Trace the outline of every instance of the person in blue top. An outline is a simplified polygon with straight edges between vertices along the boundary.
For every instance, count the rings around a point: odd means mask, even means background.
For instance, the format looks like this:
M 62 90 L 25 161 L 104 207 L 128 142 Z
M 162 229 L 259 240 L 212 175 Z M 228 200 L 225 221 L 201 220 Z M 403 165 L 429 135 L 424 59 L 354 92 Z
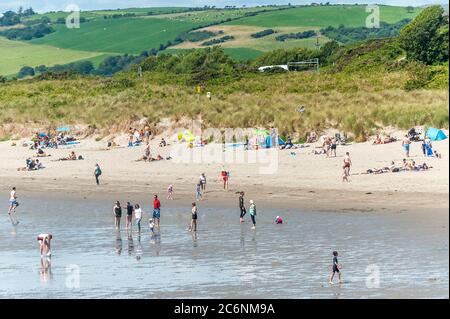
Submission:
M 341 266 L 338 262 L 337 256 L 338 258 L 338 253 L 337 251 L 333 251 L 333 255 L 332 270 L 332 274 L 329 283 L 332 284 L 333 284 L 333 279 L 336 272 L 338 273 L 338 282 L 340 285 L 341 281 L 341 274 L 339 268 L 340 270 Z
M 95 166 L 94 175 L 96 180 L 96 184 L 99 185 L 99 178 L 102 173 L 101 169 L 100 168 L 99 164 L 96 164 Z

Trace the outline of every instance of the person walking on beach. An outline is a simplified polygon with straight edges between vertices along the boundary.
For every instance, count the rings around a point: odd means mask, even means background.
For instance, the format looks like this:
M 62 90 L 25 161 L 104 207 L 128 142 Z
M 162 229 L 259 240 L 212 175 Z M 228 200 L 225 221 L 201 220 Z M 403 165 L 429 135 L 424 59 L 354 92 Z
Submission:
M 244 193 L 242 190 L 240 193 L 239 200 L 240 218 L 240 222 L 243 223 L 244 221 L 244 217 L 246 214 L 247 213 L 244 202 Z
M 132 225 L 132 217 L 134 208 L 132 204 L 129 202 L 127 202 L 126 211 L 127 209 L 126 224 L 126 229 L 130 229 L 131 231 Z
M 202 192 L 201 184 L 199 182 L 196 186 L 196 201 L 202 200 L 203 199 L 202 196 L 203 195 Z
M 172 200 L 173 200 L 173 186 L 174 185 L 170 184 L 167 189 L 167 197 L 165 198 Z
M 229 172 L 223 169 L 221 172 L 221 176 L 223 181 L 223 189 L 226 191 L 228 191 L 229 179 Z
M 41 257 L 46 256 L 48 256 L 48 258 L 51 254 L 51 250 L 50 252 L 51 246 L 52 235 L 50 234 L 41 234 L 37 236 L 37 240 L 39 245 L 39 249 L 40 251 Z
M 142 232 L 141 231 L 141 227 L 142 213 L 142 209 L 141 209 L 139 204 L 135 204 L 134 208 L 135 222 L 138 228 L 138 233 Z
M 102 173 L 101 169 L 99 165 L 100 164 L 95 164 L 95 166 L 94 175 L 96 180 L 96 184 L 99 185 L 99 178 Z
M 155 193 L 154 197 L 153 206 L 154 207 L 153 212 L 153 218 L 155 222 L 155 226 L 158 227 L 160 226 L 160 210 L 161 204 L 159 200 L 157 195 Z
M 335 139 L 333 138 L 331 141 L 330 152 L 330 156 L 333 156 L 333 153 L 335 158 L 337 156 L 336 151 L 337 147 L 337 143 Z
M 206 189 L 206 177 L 205 173 L 202 173 L 199 179 L 199 182 L 201 186 L 203 193 Z
M 339 268 L 340 270 L 341 266 L 338 262 L 337 256 L 338 258 L 338 253 L 337 251 L 333 251 L 332 271 L 332 273 L 329 282 L 331 284 L 333 284 L 333 279 L 335 275 L 336 271 L 338 274 L 338 282 L 340 285 L 341 281 L 341 274 Z
M 250 202 L 249 212 L 251 217 L 252 223 L 252 229 L 256 229 L 256 206 L 253 200 L 248 201 Z
M 11 193 L 10 192 L 10 197 L 9 204 L 10 204 L 8 212 L 9 218 L 12 224 L 12 225 L 16 225 L 20 222 L 14 220 L 13 215 L 16 211 L 16 209 L 19 205 L 18 201 L 17 200 L 17 196 L 16 187 L 13 187 Z
M 114 205 L 113 211 L 115 219 L 115 227 L 117 231 L 120 231 L 120 224 L 122 213 L 122 209 L 119 201 L 116 201 L 115 206 Z
M 407 159 L 410 155 L 410 147 L 411 141 L 408 135 L 405 135 L 402 141 L 402 146 L 405 152 Z
M 342 179 L 343 183 L 344 181 L 349 182 L 348 176 L 349 178 L 350 174 L 350 171 L 352 163 L 349 152 L 346 152 L 346 154 L 344 157 L 343 175 Z
M 191 232 L 196 232 L 197 230 L 197 221 L 198 217 L 197 210 L 197 206 L 195 202 L 192 203 L 191 216 L 191 222 L 189 230 Z

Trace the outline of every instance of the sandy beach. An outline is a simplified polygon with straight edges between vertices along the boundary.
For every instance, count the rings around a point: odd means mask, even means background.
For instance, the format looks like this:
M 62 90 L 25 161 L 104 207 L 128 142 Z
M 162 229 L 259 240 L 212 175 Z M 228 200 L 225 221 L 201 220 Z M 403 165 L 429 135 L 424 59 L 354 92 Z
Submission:
M 223 153 L 222 145 L 213 144 L 200 148 L 188 149 L 186 145 L 171 141 L 169 147 L 158 147 L 159 137 L 151 142 L 152 157 L 159 155 L 173 159 L 150 162 L 137 162 L 144 152 L 145 145 L 131 148 L 120 146 L 106 151 L 106 140 L 98 141 L 92 138 L 82 140 L 76 145 L 47 151 L 51 156 L 40 159 L 46 168 L 36 171 L 17 171 L 35 151 L 22 146 L 23 141 L 0 142 L 0 177 L 5 206 L 4 222 L 0 223 L 0 282 L 0 298 L 256 298 L 263 299 L 275 296 L 282 298 L 448 298 L 448 140 L 434 143 L 434 149 L 443 155 L 442 159 L 423 157 L 420 143 L 413 143 L 410 156 L 418 164 L 425 162 L 432 167 L 429 171 L 388 173 L 377 175 L 360 174 L 368 169 L 388 166 L 393 159 L 398 166 L 403 158 L 401 142 L 373 146 L 370 142 L 337 147 L 337 158 L 312 154 L 313 145 L 299 149 L 276 151 L 271 174 L 261 174 L 261 167 L 267 167 L 267 163 L 185 163 L 177 156 L 194 155 L 203 152 L 238 158 L 246 153 L 242 147 L 227 147 Z M 126 230 L 115 232 L 111 209 L 114 201 L 139 203 L 143 209 L 145 220 L 150 217 L 153 193 L 158 193 L 163 204 L 161 227 L 156 233 L 148 232 L 146 221 L 142 233 Z M 186 228 L 190 220 L 190 206 L 195 197 L 195 186 L 202 172 L 208 177 L 203 203 L 199 203 L 199 231 L 191 234 Z M 255 199 L 258 208 L 257 229 L 252 231 L 248 215 L 245 223 L 239 224 L 237 191 L 246 191 L 246 200 Z M 34 238 L 38 232 L 51 232 L 55 237 L 51 259 L 39 259 Z M 344 265 L 342 285 L 327 285 L 332 250 L 338 250 Z M 20 204 L 18 215 L 20 223 L 16 228 L 7 223 L 6 208 L 11 186 L 16 186 Z M 354 165 L 349 184 L 341 181 L 343 155 L 349 151 Z M 223 167 L 231 172 L 229 192 L 223 190 L 219 174 Z M 80 275 L 75 288 L 67 284 L 67 269 L 79 269 Z M 367 284 L 368 273 L 379 272 L 380 285 L 373 287 Z M 96 162 L 102 167 L 101 185 L 97 186 L 93 174 Z M 85 160 L 57 161 L 59 157 L 66 157 L 71 150 Z M 169 183 L 174 186 L 174 201 L 166 200 L 165 193 Z M 273 220 L 278 214 L 283 216 L 285 223 L 277 226 Z M 116 139 L 120 145 L 126 145 L 126 136 Z
M 338 146 L 336 158 L 311 154 L 314 145 L 300 149 L 277 151 L 275 169 L 272 174 L 261 174 L 260 168 L 267 164 L 255 163 L 184 163 L 177 157 L 180 153 L 221 151 L 222 145 L 208 145 L 200 149 L 189 150 L 185 144 L 167 140 L 171 144 L 163 148 L 159 147 L 159 137 L 151 141 L 152 155 L 172 156 L 171 160 L 148 162 L 137 162 L 144 152 L 145 146 L 126 148 L 126 136 L 115 138 L 120 146 L 106 151 L 106 140 L 84 139 L 77 145 L 45 150 L 51 157 L 39 158 L 46 168 L 38 171 L 17 171 L 17 167 L 25 167 L 25 159 L 37 153 L 22 145 L 23 141 L 9 141 L 0 143 L 0 188 L 6 202 L 11 187 L 16 186 L 22 198 L 28 194 L 41 194 L 45 197 L 106 198 L 149 195 L 157 193 L 164 199 L 167 186 L 173 183 L 175 202 L 188 204 L 194 197 L 196 184 L 201 173 L 205 173 L 207 177 L 206 202 L 210 201 L 217 204 L 234 206 L 237 202 L 236 192 L 242 190 L 246 192 L 246 198 L 256 200 L 261 204 L 280 208 L 293 207 L 315 210 L 340 211 L 357 210 L 361 211 L 407 209 L 417 209 L 449 208 L 449 167 L 448 140 L 433 142 L 434 149 L 442 154 L 442 159 L 425 158 L 422 154 L 420 141 L 411 145 L 411 158 L 418 164 L 425 162 L 434 168 L 427 171 L 390 173 L 375 175 L 362 174 L 368 169 L 389 166 L 392 160 L 399 166 L 404 156 L 400 141 L 382 145 L 374 145 L 370 142 Z M 349 151 L 353 162 L 351 181 L 345 184 L 341 180 L 343 157 Z M 223 191 L 219 174 L 223 167 L 231 172 L 229 192 Z M 100 164 L 103 172 L 100 186 L 95 185 L 93 173 L 95 163 Z M 55 161 L 60 157 L 65 157 L 72 149 L 77 155 L 82 155 L 85 160 L 69 161 Z M 238 157 L 246 152 L 242 148 L 227 147 L 224 155 Z M 174 153 L 174 145 L 178 151 Z

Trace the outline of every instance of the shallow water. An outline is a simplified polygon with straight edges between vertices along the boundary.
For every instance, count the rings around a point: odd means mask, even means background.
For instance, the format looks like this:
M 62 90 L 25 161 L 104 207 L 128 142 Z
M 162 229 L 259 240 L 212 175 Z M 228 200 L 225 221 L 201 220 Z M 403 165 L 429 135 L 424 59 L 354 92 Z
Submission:
M 262 298 L 449 298 L 449 271 L 448 216 L 437 219 L 412 217 L 410 213 L 364 213 L 358 212 L 338 213 L 306 212 L 290 210 L 284 213 L 285 225 L 274 225 L 272 221 L 277 212 L 259 208 L 257 231 L 250 230 L 250 221 L 239 226 L 237 211 L 199 205 L 199 230 L 196 237 L 186 231 L 190 212 L 190 208 L 165 207 L 162 211 L 162 225 L 159 238 L 151 238 L 145 223 L 140 237 L 134 232 L 130 238 L 124 230 L 118 237 L 113 227 L 111 202 L 65 199 L 56 200 L 28 199 L 20 205 L 18 217 L 21 223 L 13 229 L 4 214 L 0 222 L 0 298 Z M 45 259 L 42 266 L 35 237 L 41 232 L 51 232 L 53 236 L 51 266 Z M 341 253 L 343 282 L 340 286 L 327 284 L 333 249 Z

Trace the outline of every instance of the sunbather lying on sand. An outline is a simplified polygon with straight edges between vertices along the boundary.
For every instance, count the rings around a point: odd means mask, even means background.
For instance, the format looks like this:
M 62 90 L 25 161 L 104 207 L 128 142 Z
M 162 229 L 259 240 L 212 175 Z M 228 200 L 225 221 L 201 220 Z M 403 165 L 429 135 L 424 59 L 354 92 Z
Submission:
M 77 160 L 77 157 L 74 151 L 70 152 L 70 153 L 68 157 L 59 158 L 58 161 L 73 160 Z
M 383 138 L 379 135 L 377 135 L 373 143 L 374 145 L 385 144 L 390 143 L 396 141 L 396 139 L 390 136 L 385 137 Z

